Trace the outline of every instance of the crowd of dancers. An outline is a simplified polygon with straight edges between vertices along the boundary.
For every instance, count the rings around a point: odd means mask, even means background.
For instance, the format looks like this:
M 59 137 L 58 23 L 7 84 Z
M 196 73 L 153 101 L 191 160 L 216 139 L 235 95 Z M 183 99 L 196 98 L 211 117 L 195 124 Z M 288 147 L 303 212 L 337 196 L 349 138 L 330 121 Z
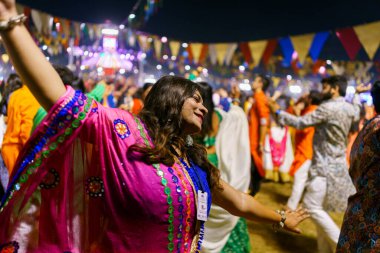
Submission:
M 309 92 L 287 108 L 282 108 L 276 103 L 282 94 L 268 95 L 270 80 L 264 75 L 257 75 L 252 83 L 253 96 L 245 101 L 238 87 L 233 86 L 229 93 L 223 89 L 215 90 L 207 83 L 196 83 L 182 77 L 164 76 L 155 83 L 148 83 L 139 88 L 131 77 L 103 78 L 89 76 L 85 81 L 76 77 L 66 66 L 53 66 L 46 60 L 22 23 L 24 16 L 18 14 L 13 0 L 0 0 L 1 37 L 16 71 L 2 85 L 0 132 L 2 138 L 0 168 L 1 184 L 0 225 L 0 252 L 218 252 L 250 252 L 250 242 L 246 219 L 272 224 L 274 232 L 281 229 L 300 234 L 299 223 L 310 217 L 316 226 L 319 252 L 378 252 L 380 248 L 379 205 L 376 201 L 378 192 L 380 150 L 379 117 L 373 116 L 359 128 L 362 106 L 357 94 L 371 90 L 376 112 L 380 112 L 380 83 L 376 82 L 373 86 L 357 85 L 354 99 L 346 100 L 347 80 L 341 76 L 332 76 L 321 80 L 322 90 Z M 260 183 L 270 180 L 287 184 L 293 179 L 292 193 L 284 208 L 275 211 L 258 202 L 253 196 L 260 191 Z M 346 212 L 341 230 L 329 216 L 328 211 Z M 350 135 L 356 136 L 349 159 L 346 153 Z

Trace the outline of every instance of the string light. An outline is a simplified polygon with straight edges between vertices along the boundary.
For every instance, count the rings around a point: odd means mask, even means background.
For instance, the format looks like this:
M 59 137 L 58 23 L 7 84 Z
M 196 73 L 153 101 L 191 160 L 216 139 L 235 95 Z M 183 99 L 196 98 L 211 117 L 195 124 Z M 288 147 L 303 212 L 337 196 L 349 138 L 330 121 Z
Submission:
M 323 66 L 322 65 L 319 69 L 319 73 L 321 74 L 325 74 L 326 70 L 327 69 Z
M 301 86 L 297 85 L 290 85 L 289 87 L 289 91 L 292 93 L 299 94 L 303 91 L 302 90 Z

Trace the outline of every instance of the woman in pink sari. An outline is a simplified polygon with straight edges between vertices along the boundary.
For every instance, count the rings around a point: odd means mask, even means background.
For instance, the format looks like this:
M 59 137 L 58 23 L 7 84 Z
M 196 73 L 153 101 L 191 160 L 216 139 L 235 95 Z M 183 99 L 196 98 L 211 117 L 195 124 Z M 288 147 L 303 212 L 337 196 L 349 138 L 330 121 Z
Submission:
M 283 227 L 294 232 L 299 232 L 297 225 L 309 215 L 303 210 L 278 213 L 263 206 L 247 194 L 237 191 L 220 179 L 216 169 L 208 162 L 205 149 L 191 142 L 190 135 L 200 131 L 203 118 L 207 112 L 202 103 L 198 85 L 188 80 L 177 77 L 163 77 L 155 84 L 147 98 L 143 111 L 136 117 L 125 111 L 105 107 L 80 92 L 64 86 L 59 77 L 35 44 L 22 23 L 22 16 L 17 15 L 14 0 L 0 0 L 0 22 L 1 37 L 16 69 L 39 102 L 49 113 L 34 133 L 19 156 L 6 193 L 0 205 L 0 252 L 47 252 L 52 253 L 73 252 L 194 252 L 200 250 L 204 231 L 204 222 L 207 218 L 212 201 L 233 214 Z

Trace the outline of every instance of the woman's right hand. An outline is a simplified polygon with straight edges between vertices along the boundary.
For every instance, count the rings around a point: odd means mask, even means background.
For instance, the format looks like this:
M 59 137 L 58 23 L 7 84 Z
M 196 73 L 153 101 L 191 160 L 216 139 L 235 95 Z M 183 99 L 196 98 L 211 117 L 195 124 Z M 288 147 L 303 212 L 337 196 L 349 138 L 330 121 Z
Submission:
M 295 211 L 293 211 L 289 210 L 285 211 L 286 221 L 285 219 L 285 224 L 284 228 L 289 231 L 291 232 L 298 233 L 298 234 L 302 232 L 301 231 L 298 227 L 299 224 L 304 220 L 310 217 L 310 216 L 307 210 L 302 208 L 299 208 Z
M 17 15 L 16 5 L 15 0 L 0 0 L 0 20 L 3 21 L 9 20 L 12 16 L 13 17 Z

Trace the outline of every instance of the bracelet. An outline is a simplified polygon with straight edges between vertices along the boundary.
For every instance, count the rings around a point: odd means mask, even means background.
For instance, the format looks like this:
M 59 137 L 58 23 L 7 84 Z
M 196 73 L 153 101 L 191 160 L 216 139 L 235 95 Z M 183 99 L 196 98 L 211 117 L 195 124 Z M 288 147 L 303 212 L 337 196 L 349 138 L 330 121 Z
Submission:
M 277 213 L 281 215 L 281 219 L 280 222 L 273 224 L 272 226 L 275 232 L 278 232 L 279 229 L 284 228 L 286 219 L 285 211 L 283 210 L 279 211 L 281 210 L 276 210 L 276 214 Z
M 25 22 L 27 18 L 24 14 L 22 14 L 12 17 L 7 21 L 0 21 L 0 31 L 6 31 L 11 29 L 17 25 L 19 25 Z
M 281 109 L 277 109 L 279 110 L 276 110 L 275 114 L 278 115 L 280 114 L 282 110 Z
M 236 102 L 236 103 L 240 104 L 241 100 L 240 102 L 240 99 L 236 98 L 234 98 L 233 97 L 232 102 Z

